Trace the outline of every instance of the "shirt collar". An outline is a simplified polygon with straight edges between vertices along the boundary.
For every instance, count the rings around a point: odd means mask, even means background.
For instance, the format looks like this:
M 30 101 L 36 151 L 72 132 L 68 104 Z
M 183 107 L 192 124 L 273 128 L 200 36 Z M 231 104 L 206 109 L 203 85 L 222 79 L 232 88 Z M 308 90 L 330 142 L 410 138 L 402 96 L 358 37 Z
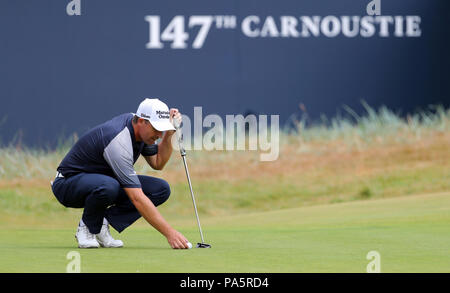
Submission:
M 136 140 L 134 130 L 132 123 L 133 115 L 130 115 L 132 116 L 128 119 L 127 124 L 127 126 L 130 132 L 131 137 L 133 145 L 135 145 L 137 143 Z

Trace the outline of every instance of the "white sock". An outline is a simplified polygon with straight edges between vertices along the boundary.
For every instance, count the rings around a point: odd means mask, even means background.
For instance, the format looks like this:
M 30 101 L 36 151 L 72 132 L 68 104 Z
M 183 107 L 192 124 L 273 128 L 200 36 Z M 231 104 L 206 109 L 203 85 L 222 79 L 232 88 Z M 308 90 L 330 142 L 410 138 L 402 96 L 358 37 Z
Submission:
M 80 228 L 81 227 L 86 226 L 82 219 L 81 219 L 79 223 Z
M 109 225 L 109 223 L 105 217 L 103 220 L 103 225 Z

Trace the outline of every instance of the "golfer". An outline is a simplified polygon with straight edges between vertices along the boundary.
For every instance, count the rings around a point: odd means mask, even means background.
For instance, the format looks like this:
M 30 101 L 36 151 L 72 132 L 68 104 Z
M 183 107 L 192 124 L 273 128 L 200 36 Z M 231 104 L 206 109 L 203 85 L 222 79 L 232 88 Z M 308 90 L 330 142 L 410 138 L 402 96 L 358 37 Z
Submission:
M 58 201 L 66 207 L 75 208 L 84 208 L 82 216 L 76 234 L 79 248 L 116 247 L 123 247 L 123 241 L 113 239 L 109 231 L 109 224 L 120 233 L 142 216 L 151 225 L 166 237 L 171 247 L 175 249 L 186 249 L 188 241 L 184 236 L 169 225 L 156 208 L 167 200 L 170 194 L 170 187 L 166 181 L 155 177 L 137 175 L 133 166 L 141 154 L 153 169 L 162 170 L 170 158 L 172 151 L 171 138 L 175 131 L 173 124 L 174 120 L 181 124 L 181 115 L 177 109 L 169 109 L 167 105 L 158 99 L 145 99 L 138 107 L 137 113 L 128 113 L 117 116 L 85 133 L 74 145 L 57 168 L 57 174 L 52 186 L 52 190 Z M 161 138 L 159 144 L 154 143 Z

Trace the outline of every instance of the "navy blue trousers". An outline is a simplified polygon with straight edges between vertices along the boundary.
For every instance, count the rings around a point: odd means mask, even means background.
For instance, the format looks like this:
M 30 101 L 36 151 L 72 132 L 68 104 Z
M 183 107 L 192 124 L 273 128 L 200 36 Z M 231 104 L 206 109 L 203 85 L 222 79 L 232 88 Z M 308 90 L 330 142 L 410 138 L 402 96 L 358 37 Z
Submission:
M 66 207 L 75 208 L 84 208 L 82 219 L 91 233 L 96 234 L 100 232 L 103 222 L 103 218 L 106 218 L 112 227 L 120 233 L 142 216 L 132 203 L 124 190 L 116 179 L 102 174 L 81 173 L 67 178 L 56 178 L 52 186 L 53 193 L 61 204 Z M 168 198 L 170 194 L 170 188 L 167 182 L 163 179 L 147 176 L 138 175 L 144 194 L 157 206 L 165 202 Z

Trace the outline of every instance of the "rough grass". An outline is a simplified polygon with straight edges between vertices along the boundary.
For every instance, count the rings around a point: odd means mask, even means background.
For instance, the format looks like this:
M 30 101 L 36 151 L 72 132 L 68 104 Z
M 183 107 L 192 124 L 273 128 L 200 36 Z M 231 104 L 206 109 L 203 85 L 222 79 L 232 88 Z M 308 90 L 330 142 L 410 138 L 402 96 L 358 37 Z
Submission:
M 392 197 L 403 195 L 450 191 L 450 111 L 440 107 L 432 107 L 428 110 L 402 118 L 383 107 L 376 111 L 365 105 L 368 114 L 360 116 L 346 108 L 350 115 L 307 125 L 306 120 L 298 121 L 297 133 L 281 132 L 279 160 L 271 162 L 259 162 L 259 152 L 251 151 L 222 152 L 216 151 L 188 151 L 187 159 L 200 212 L 204 215 L 217 216 L 322 204 Z M 75 140 L 76 136 L 65 142 L 56 150 L 33 150 L 11 146 L 0 149 L 0 219 L 3 225 L 19 225 L 39 222 L 48 226 L 47 218 L 55 218 L 62 222 L 79 216 L 79 212 L 63 208 L 52 195 L 49 182 L 53 179 L 57 166 Z M 138 173 L 165 178 L 171 185 L 172 193 L 169 202 L 161 207 L 163 214 L 170 218 L 183 218 L 192 217 L 192 206 L 183 166 L 179 154 L 175 152 L 164 171 L 153 171 L 141 158 L 135 166 Z

